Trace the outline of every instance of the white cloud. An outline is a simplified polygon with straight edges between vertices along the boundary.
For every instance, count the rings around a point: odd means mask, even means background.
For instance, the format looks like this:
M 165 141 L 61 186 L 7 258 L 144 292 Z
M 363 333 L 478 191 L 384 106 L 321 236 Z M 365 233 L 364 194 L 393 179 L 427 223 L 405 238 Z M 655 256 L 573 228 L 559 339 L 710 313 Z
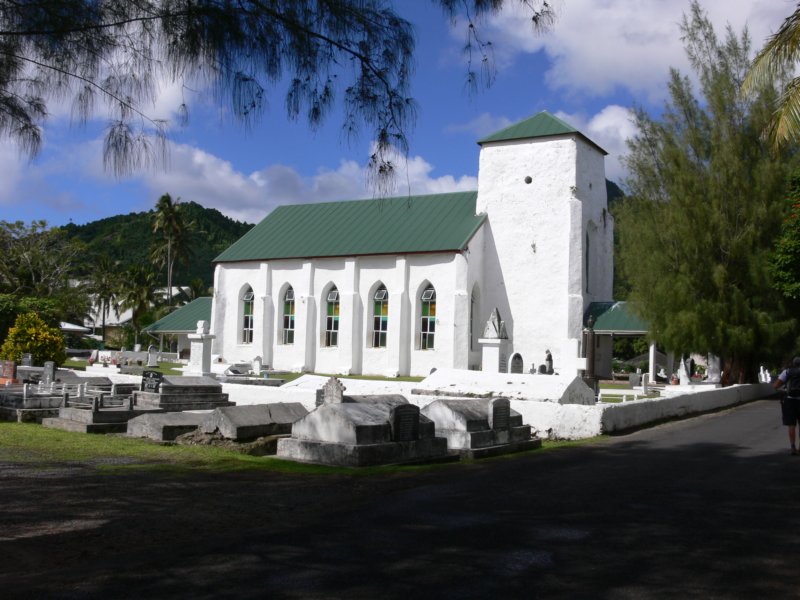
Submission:
M 505 128 L 512 124 L 511 120 L 504 116 L 495 116 L 488 113 L 484 113 L 464 124 L 453 124 L 445 126 L 445 131 L 449 133 L 469 133 L 478 139 Z
M 607 0 L 567 0 L 559 5 L 559 18 L 551 32 L 543 35 L 533 34 L 522 3 L 508 3 L 506 8 L 483 24 L 485 38 L 496 40 L 495 49 L 500 66 L 522 53 L 546 52 L 552 64 L 546 74 L 546 81 L 549 87 L 572 94 L 601 97 L 622 89 L 653 103 L 663 99 L 669 67 L 676 67 L 687 74 L 689 69 L 680 38 L 679 24 L 689 8 L 689 1 L 680 2 L 657 0 L 633 0 L 622 2 Z M 776 30 L 794 8 L 789 2 L 706 0 L 702 3 L 719 36 L 724 36 L 726 23 L 730 23 L 737 35 L 747 25 L 755 49 L 760 48 L 768 36 Z M 456 36 L 462 35 L 457 26 L 453 31 Z
M 217 209 L 231 218 L 249 222 L 257 222 L 279 205 L 372 197 L 372 191 L 367 187 L 365 169 L 354 161 L 342 160 L 336 169 L 321 169 L 312 176 L 305 176 L 286 165 L 274 164 L 249 174 L 237 171 L 230 162 L 191 146 L 173 145 L 169 171 L 140 175 L 140 180 L 154 198 L 166 192 L 185 201 L 194 201 L 204 206 Z M 416 156 L 406 159 L 396 155 L 393 160 L 397 166 L 396 193 L 424 194 L 477 189 L 477 179 L 471 176 L 433 175 L 434 167 L 423 158 Z

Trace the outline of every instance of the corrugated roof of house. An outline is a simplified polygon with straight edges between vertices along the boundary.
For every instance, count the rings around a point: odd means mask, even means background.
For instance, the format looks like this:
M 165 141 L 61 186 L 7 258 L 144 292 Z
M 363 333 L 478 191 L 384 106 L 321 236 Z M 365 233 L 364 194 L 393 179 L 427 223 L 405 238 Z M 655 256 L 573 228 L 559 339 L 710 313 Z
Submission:
M 475 214 L 477 191 L 442 194 L 282 206 L 275 209 L 256 226 L 216 258 L 214 262 L 232 262 L 289 258 L 306 258 L 453 251 L 463 250 L 487 216 Z
M 572 135 L 577 135 L 595 147 L 604 154 L 608 153 L 598 145 L 575 128 L 547 111 L 543 111 L 535 115 L 505 128 L 479 140 L 478 144 L 524 139 Z
M 182 333 L 191 333 L 196 331 L 197 327 L 197 322 L 203 320 L 210 322 L 212 305 L 212 297 L 202 297 L 196 299 L 185 305 L 178 308 L 169 314 L 152 324 L 144 328 L 143 331 L 153 334 Z
M 647 323 L 632 312 L 625 301 L 616 302 L 592 302 L 586 312 L 583 324 L 587 324 L 589 316 L 593 316 L 595 320 L 593 329 L 597 333 L 609 333 L 635 335 L 643 335 L 647 333 L 649 328 Z

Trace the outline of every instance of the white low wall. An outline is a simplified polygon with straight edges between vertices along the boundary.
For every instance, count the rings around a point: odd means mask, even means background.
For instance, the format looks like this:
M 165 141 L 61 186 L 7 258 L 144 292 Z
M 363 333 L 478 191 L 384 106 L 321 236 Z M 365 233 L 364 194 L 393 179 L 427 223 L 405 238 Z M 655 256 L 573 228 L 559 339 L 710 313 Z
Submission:
M 770 384 L 760 383 L 730 386 L 725 388 L 705 389 L 697 388 L 684 394 L 650 399 L 644 399 L 615 404 L 597 404 L 590 406 L 567 405 L 519 400 L 511 400 L 512 408 L 522 414 L 524 423 L 531 425 L 535 434 L 542 438 L 557 439 L 580 439 L 634 428 L 658 421 L 711 411 L 770 396 L 774 391 Z

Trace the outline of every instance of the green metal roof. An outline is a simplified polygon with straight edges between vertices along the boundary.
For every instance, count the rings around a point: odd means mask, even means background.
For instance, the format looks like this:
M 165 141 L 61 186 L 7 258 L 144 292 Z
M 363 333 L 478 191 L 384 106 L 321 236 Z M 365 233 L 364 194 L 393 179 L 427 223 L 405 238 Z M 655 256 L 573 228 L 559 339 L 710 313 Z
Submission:
M 190 333 L 196 331 L 197 327 L 197 322 L 202 320 L 209 321 L 211 317 L 212 297 L 201 297 L 175 310 L 161 319 L 143 329 L 143 331 L 153 334 L 176 333 Z
M 328 257 L 450 251 L 462 250 L 487 217 L 475 214 L 477 191 L 443 194 L 282 206 L 277 208 L 251 230 L 216 258 L 214 262 L 230 262 L 292 258 Z
M 649 329 L 648 324 L 633 313 L 624 300 L 617 302 L 592 302 L 584 316 L 584 324 L 588 322 L 588 317 L 593 316 L 595 321 L 593 329 L 597 333 L 608 333 L 634 335 L 645 335 Z
M 578 135 L 604 154 L 608 153 L 572 126 L 547 111 L 543 111 L 535 115 L 505 128 L 478 141 L 478 144 L 523 139 L 571 135 Z

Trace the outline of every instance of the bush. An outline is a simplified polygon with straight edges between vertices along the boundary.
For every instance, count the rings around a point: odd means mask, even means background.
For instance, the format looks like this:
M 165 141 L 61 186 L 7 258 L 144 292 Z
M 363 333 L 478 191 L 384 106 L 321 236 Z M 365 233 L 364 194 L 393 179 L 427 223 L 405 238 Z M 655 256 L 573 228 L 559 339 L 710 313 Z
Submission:
M 40 365 L 49 360 L 61 365 L 66 359 L 64 336 L 57 327 L 48 326 L 37 313 L 25 313 L 17 316 L 13 327 L 9 329 L 8 335 L 0 350 L 0 358 L 20 362 L 23 354 L 28 353 L 32 355 L 33 364 Z

